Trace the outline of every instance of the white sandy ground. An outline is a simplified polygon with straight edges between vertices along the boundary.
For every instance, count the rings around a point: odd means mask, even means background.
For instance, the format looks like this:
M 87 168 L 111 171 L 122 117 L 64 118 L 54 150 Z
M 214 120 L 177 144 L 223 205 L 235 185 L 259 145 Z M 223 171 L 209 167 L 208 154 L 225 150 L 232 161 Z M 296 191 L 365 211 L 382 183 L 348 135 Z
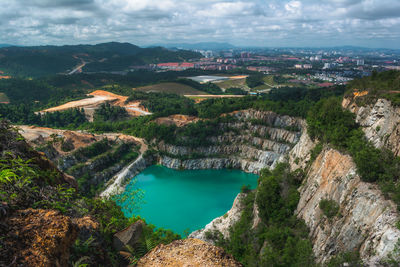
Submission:
M 42 111 L 43 112 L 52 112 L 65 110 L 73 108 L 83 108 L 87 106 L 95 105 L 103 103 L 107 101 L 115 100 L 116 98 L 109 96 L 94 95 L 93 97 L 69 102 L 65 104 L 55 107 L 50 108 Z

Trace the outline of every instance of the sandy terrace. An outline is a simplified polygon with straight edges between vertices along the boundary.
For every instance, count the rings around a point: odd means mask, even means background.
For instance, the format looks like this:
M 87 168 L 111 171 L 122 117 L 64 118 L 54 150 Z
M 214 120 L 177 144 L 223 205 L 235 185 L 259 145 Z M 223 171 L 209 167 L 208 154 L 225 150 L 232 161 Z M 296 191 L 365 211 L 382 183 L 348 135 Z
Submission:
M 124 106 L 128 113 L 132 115 L 132 116 L 136 116 L 151 115 L 152 113 L 150 112 L 142 106 L 140 101 L 134 101 L 136 102 L 131 102 L 127 104 L 124 105 Z

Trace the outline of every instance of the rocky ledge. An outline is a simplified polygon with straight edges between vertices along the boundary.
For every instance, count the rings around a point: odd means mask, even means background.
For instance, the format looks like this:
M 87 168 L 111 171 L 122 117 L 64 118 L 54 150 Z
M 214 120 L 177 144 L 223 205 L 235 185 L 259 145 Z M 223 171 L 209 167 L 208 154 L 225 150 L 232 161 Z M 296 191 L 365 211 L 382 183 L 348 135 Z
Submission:
M 138 262 L 137 267 L 181 267 L 186 266 L 219 267 L 241 267 L 242 265 L 235 260 L 232 256 L 227 253 L 221 248 L 212 245 L 203 241 L 196 239 L 189 238 L 187 239 L 175 241 L 167 245 L 160 245 L 147 254 Z

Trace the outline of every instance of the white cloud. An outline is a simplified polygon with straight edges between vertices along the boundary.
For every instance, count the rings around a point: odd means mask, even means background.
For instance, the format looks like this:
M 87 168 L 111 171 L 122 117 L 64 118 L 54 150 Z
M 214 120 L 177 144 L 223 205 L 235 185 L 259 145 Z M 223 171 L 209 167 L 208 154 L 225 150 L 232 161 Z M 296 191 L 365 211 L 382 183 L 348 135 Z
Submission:
M 289 3 L 285 4 L 285 7 L 286 11 L 287 11 L 294 14 L 298 14 L 302 11 L 301 10 L 302 5 L 300 1 L 290 1 Z
M 80 43 L 95 43 L 107 41 L 127 41 L 140 45 L 145 45 L 169 42 L 189 42 L 212 41 L 230 42 L 241 45 L 278 45 L 285 46 L 308 45 L 336 45 L 356 43 L 360 45 L 389 46 L 396 47 L 400 40 L 400 0 L 245 0 L 39 0 L 0 0 L 0 43 L 12 43 L 26 45 Z
M 255 4 L 250 2 L 219 2 L 221 3 L 216 3 L 211 5 L 208 9 L 198 10 L 197 15 L 204 17 L 222 17 L 237 16 L 238 19 L 240 19 L 240 16 L 251 15 L 256 13 Z

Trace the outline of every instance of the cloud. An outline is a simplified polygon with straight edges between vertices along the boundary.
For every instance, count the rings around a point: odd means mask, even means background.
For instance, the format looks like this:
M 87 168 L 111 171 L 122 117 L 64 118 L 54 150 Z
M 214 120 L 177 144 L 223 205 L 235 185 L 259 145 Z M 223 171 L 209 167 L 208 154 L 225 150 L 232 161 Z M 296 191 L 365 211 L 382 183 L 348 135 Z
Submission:
M 0 42 L 24 45 L 95 43 L 109 41 L 126 41 L 140 45 L 147 45 L 160 43 L 195 42 L 209 41 L 230 42 L 238 45 L 301 46 L 337 45 L 348 44 L 371 46 L 388 46 L 397 48 L 400 41 L 400 2 L 396 0 L 245 0 L 12 0 L 0 0 Z

